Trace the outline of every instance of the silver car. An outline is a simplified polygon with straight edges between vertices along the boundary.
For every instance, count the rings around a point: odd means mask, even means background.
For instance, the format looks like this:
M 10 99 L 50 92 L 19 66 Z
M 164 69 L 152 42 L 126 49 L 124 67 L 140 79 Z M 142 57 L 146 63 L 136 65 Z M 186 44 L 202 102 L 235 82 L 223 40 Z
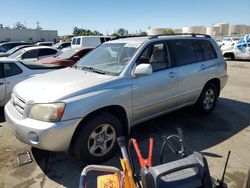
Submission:
M 116 146 L 116 137 L 127 134 L 132 126 L 185 106 L 194 105 L 201 113 L 210 113 L 214 108 L 221 89 L 225 86 L 228 78 L 226 64 L 218 46 L 215 41 L 206 35 L 193 35 L 178 36 L 157 36 L 122 38 L 104 43 L 80 60 L 74 67 L 63 69 L 32 78 L 20 83 L 14 88 L 11 99 L 5 107 L 6 119 L 13 132 L 19 140 L 34 147 L 52 151 L 73 151 L 80 160 L 93 163 L 105 160 L 115 152 Z

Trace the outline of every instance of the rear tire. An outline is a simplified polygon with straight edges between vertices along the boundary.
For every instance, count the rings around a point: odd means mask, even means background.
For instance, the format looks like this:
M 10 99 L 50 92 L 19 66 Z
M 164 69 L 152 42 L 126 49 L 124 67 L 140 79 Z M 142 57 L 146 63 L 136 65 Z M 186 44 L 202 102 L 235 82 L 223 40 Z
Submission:
M 110 158 L 115 152 L 118 146 L 116 141 L 117 137 L 122 136 L 123 133 L 121 124 L 117 117 L 110 113 L 106 112 L 102 112 L 93 116 L 85 122 L 80 124 L 81 128 L 76 136 L 76 138 L 73 150 L 75 154 L 81 161 L 91 163 L 99 163 L 104 161 Z
M 197 110 L 201 113 L 206 114 L 211 113 L 214 109 L 215 108 L 218 96 L 218 93 L 217 88 L 213 83 L 210 83 L 206 84 L 202 91 L 201 95 L 200 96 L 195 105 Z
M 226 58 L 230 61 L 236 60 L 235 59 L 235 57 L 233 53 L 228 53 L 230 54 L 226 54 L 225 57 Z

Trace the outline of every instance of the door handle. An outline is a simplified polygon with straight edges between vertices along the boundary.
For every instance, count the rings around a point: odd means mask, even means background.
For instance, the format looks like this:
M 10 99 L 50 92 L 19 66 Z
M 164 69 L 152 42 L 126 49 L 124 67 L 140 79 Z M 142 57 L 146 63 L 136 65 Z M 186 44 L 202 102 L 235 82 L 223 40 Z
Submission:
M 169 74 L 169 78 L 170 77 L 172 78 L 176 76 L 176 72 L 170 72 Z
M 201 70 L 203 70 L 207 68 L 207 66 L 203 64 L 200 66 Z
M 0 82 L 0 85 L 4 85 L 4 82 Z

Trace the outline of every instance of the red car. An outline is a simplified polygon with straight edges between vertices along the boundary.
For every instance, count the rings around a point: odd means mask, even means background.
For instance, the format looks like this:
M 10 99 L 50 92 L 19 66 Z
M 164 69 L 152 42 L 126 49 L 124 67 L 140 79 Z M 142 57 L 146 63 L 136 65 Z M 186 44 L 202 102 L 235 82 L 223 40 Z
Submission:
M 90 51 L 94 48 L 77 48 L 75 49 L 71 49 L 64 52 L 58 56 L 56 57 L 45 58 L 38 61 L 37 62 L 37 63 L 46 64 L 54 64 L 59 65 L 65 67 L 71 67 L 79 60 Z

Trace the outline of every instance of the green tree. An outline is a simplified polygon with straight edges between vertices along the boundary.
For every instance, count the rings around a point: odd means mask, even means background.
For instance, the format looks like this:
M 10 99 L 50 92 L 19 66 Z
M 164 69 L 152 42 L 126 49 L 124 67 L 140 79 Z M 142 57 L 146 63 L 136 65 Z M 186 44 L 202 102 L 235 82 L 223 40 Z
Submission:
M 27 29 L 27 27 L 23 24 L 20 22 L 16 22 L 14 26 L 14 29 Z
M 120 36 L 123 36 L 128 34 L 128 31 L 123 28 L 119 28 L 116 33 Z
M 163 34 L 174 34 L 174 31 L 170 28 L 166 28 L 165 30 L 164 28 Z
M 78 36 L 82 36 L 97 35 L 104 35 L 98 31 L 94 30 L 96 31 L 92 31 L 88 29 L 78 28 L 79 27 L 74 27 L 73 31 L 73 35 Z

